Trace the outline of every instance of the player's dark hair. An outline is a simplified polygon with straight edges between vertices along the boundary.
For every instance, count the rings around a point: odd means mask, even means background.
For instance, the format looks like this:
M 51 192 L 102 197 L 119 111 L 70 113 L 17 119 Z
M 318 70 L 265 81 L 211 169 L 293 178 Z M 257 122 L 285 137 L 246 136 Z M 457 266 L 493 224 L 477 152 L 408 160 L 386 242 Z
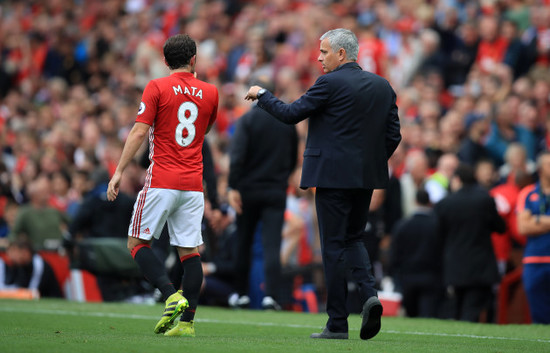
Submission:
M 167 39 L 163 47 L 163 51 L 166 62 L 170 69 L 175 70 L 189 65 L 191 59 L 196 53 L 196 44 L 194 40 L 186 34 L 177 34 Z

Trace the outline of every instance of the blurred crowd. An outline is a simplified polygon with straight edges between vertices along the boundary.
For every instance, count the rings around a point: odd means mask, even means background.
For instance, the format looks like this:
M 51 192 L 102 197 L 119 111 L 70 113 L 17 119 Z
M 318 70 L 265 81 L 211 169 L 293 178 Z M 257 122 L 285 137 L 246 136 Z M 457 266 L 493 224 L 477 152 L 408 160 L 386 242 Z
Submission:
M 390 250 L 392 229 L 399 220 L 413 215 L 417 190 L 425 188 L 433 205 L 448 194 L 450 178 L 460 162 L 473 166 L 478 183 L 489 189 L 516 182 L 518 175 L 534 175 L 536 156 L 550 145 L 550 1 L 546 0 L 345 0 L 341 1 L 135 0 L 48 0 L 0 0 L 0 141 L 2 156 L 0 163 L 0 240 L 6 248 L 9 234 L 27 233 L 35 249 L 59 247 L 63 239 L 92 236 L 92 222 L 80 222 L 77 230 L 70 225 L 82 210 L 81 204 L 90 194 L 100 198 L 107 178 L 97 170 L 113 173 L 126 137 L 133 124 L 143 88 L 149 80 L 167 75 L 161 51 L 164 40 L 175 33 L 187 33 L 198 42 L 197 77 L 216 85 L 220 92 L 220 106 L 215 127 L 207 137 L 212 157 L 216 186 L 205 212 L 205 227 L 215 240 L 206 251 L 212 260 L 223 247 L 221 238 L 234 230 L 234 211 L 227 206 L 228 151 L 236 122 L 251 106 L 243 99 L 250 84 L 266 77 L 274 83 L 276 95 L 286 102 L 293 102 L 323 73 L 316 63 L 320 35 L 332 28 L 343 27 L 356 32 L 360 47 L 358 61 L 362 68 L 388 78 L 397 94 L 403 141 L 390 162 L 393 182 L 386 191 L 377 191 L 373 199 L 366 240 L 379 281 L 392 274 Z M 301 155 L 299 151 L 298 166 L 290 181 L 281 254 L 283 267 L 295 270 L 320 263 L 312 190 L 304 191 L 298 188 Z M 146 164 L 138 157 L 126 173 L 120 190 L 133 199 L 142 186 Z M 511 234 L 497 253 L 502 275 L 518 264 L 510 249 L 521 249 L 522 239 Z M 125 237 L 124 230 L 112 227 L 100 230 L 106 236 Z M 301 150 L 307 128 L 306 121 L 297 126 Z M 205 260 L 207 276 L 217 268 Z M 321 287 L 318 274 L 311 279 Z M 49 214 L 39 207 L 47 204 Z

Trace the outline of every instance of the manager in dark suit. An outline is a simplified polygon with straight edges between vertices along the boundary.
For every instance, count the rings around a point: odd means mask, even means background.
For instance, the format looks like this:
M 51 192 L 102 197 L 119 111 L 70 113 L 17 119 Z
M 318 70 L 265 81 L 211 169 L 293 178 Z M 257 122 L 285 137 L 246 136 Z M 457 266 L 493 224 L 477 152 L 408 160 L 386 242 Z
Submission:
M 360 236 L 365 228 L 373 189 L 386 187 L 389 177 L 387 162 L 401 140 L 395 93 L 386 80 L 374 74 L 363 71 L 357 63 L 358 43 L 356 36 L 347 29 L 334 29 L 321 36 L 319 60 L 325 72 L 303 96 L 291 104 L 285 104 L 263 88 L 254 85 L 250 88 L 245 99 L 258 101 L 258 106 L 264 109 L 281 121 L 292 125 L 310 117 L 302 171 L 301 188 L 317 187 L 315 199 L 322 245 L 322 252 L 327 290 L 327 313 L 329 318 L 323 332 L 312 334 L 312 338 L 348 339 L 347 283 L 345 272 L 349 271 L 358 286 L 363 306 L 360 336 L 363 340 L 372 338 L 380 331 L 382 306 L 377 296 L 368 255 Z

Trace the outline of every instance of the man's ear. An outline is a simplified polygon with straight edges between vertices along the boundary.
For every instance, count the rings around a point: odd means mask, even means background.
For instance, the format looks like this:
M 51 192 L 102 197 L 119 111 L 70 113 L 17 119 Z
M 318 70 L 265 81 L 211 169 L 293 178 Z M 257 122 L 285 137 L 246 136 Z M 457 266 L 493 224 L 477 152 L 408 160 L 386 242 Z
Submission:
M 344 48 L 340 48 L 338 51 L 338 53 L 340 61 L 345 61 L 347 56 L 346 52 Z
M 196 63 L 196 55 L 194 55 L 190 60 L 189 65 L 190 67 L 194 67 Z

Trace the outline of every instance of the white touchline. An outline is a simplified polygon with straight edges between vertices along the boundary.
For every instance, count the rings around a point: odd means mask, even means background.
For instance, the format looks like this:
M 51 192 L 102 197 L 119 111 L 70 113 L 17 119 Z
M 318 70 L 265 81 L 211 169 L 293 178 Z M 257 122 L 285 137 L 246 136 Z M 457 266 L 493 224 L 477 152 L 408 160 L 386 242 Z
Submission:
M 95 312 L 97 313 L 61 310 L 29 309 L 18 308 L 0 307 L 0 312 L 18 312 L 38 314 L 51 315 L 82 316 L 113 318 L 132 319 L 155 320 L 159 317 L 155 316 L 128 314 Z M 550 340 L 540 339 L 531 339 L 512 337 L 486 336 L 466 334 L 459 334 L 431 332 L 404 331 L 390 330 L 386 330 L 382 329 L 380 333 L 395 334 L 417 335 L 428 336 L 451 337 L 459 337 L 477 339 L 500 340 L 533 342 L 550 343 Z M 194 321 L 198 322 L 256 326 L 275 326 L 282 327 L 303 328 L 318 329 L 320 326 L 312 325 L 284 324 L 279 323 L 261 322 L 233 321 L 198 318 Z M 352 328 L 349 330 L 358 330 Z

